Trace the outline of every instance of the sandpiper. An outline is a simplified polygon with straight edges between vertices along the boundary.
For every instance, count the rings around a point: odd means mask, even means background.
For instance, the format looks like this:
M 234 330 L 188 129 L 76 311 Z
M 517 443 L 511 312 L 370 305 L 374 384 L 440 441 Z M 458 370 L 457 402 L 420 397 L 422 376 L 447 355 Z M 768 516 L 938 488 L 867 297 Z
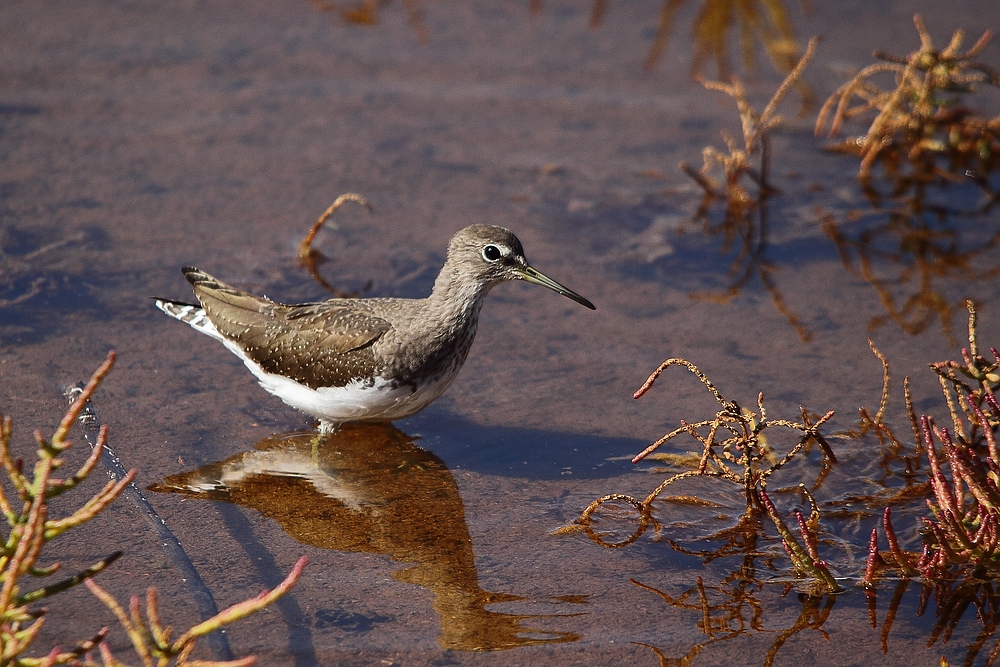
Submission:
M 218 340 L 243 361 L 259 381 L 262 387 L 288 404 L 319 419 L 321 431 L 330 432 L 340 423 L 356 421 L 390 421 L 407 417 L 421 410 L 443 393 L 463 365 L 475 336 L 480 310 L 488 291 L 503 281 L 522 280 L 548 288 L 594 310 L 589 301 L 529 266 L 518 238 L 506 228 L 474 224 L 456 233 L 449 243 L 446 261 L 435 281 L 431 295 L 423 299 L 384 298 L 338 299 L 288 306 L 234 288 L 191 266 L 182 269 L 201 306 L 164 299 L 155 299 L 157 308 Z

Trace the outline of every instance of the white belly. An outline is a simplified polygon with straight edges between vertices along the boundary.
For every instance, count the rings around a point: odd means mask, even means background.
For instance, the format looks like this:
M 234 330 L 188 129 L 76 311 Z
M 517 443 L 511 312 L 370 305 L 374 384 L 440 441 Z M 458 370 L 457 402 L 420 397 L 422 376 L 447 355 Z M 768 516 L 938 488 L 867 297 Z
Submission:
M 286 377 L 265 371 L 258 364 L 248 357 L 237 344 L 222 338 L 223 344 L 241 359 L 258 380 L 262 387 L 294 408 L 316 417 L 325 422 L 340 423 L 350 421 L 391 421 L 412 415 L 425 407 L 442 394 L 455 375 L 444 376 L 434 382 L 424 384 L 415 390 L 409 386 L 392 387 L 389 381 L 378 377 L 372 385 L 361 381 L 354 381 L 343 387 L 324 387 L 313 389 Z

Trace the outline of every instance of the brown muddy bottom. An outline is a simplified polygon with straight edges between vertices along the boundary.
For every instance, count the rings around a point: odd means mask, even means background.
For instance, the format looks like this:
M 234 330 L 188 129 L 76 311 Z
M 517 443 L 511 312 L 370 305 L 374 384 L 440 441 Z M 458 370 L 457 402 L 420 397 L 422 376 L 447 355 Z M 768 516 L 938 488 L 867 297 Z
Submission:
M 711 418 L 717 407 L 699 382 L 677 369 L 636 402 L 630 396 L 664 358 L 681 356 L 697 364 L 728 397 L 750 406 L 762 390 L 772 417 L 836 410 L 830 433 L 855 427 L 858 406 L 878 407 L 882 369 L 867 347 L 871 335 L 898 378 L 911 375 L 918 411 L 946 415 L 927 363 L 956 357 L 965 327 L 964 297 L 979 304 L 981 344 L 1000 345 L 992 214 L 950 215 L 982 206 L 979 192 L 960 183 L 933 194 L 937 223 L 955 247 L 940 260 L 914 260 L 914 237 L 866 199 L 855 178 L 857 160 L 823 152 L 793 94 L 783 109 L 788 122 L 772 137 L 767 228 L 749 259 L 692 220 L 702 191 L 676 167 L 739 126 L 733 102 L 689 79 L 695 6 L 683 9 L 656 68 L 644 71 L 662 3 L 619 3 L 607 7 L 600 27 L 588 28 L 591 7 L 547 1 L 539 11 L 481 3 L 424 3 L 418 29 L 400 4 L 382 5 L 377 26 L 359 27 L 304 1 L 146 4 L 107 2 L 50 5 L 11 0 L 0 6 L 0 159 L 5 168 L 0 185 L 0 406 L 14 418 L 16 445 L 30 455 L 32 428 L 53 429 L 64 408 L 59 385 L 86 378 L 113 347 L 120 361 L 94 400 L 119 458 L 137 472 L 151 504 L 176 536 L 219 608 L 275 585 L 303 553 L 311 562 L 289 597 L 224 633 L 234 655 L 257 654 L 266 665 L 638 664 L 880 664 L 983 663 L 996 647 L 997 604 L 987 584 L 965 596 L 951 589 L 883 581 L 873 611 L 859 586 L 870 530 L 881 518 L 877 498 L 914 481 L 899 462 L 886 462 L 874 439 L 831 439 L 839 460 L 814 493 L 826 512 L 821 552 L 847 590 L 837 597 L 811 597 L 802 591 L 772 530 L 747 554 L 711 557 L 742 510 L 740 489 L 701 480 L 682 490 L 713 504 L 659 503 L 660 526 L 623 549 L 605 549 L 580 533 L 553 535 L 608 492 L 644 497 L 673 469 L 654 461 L 632 466 L 629 459 L 680 421 Z M 469 361 L 443 399 L 393 428 L 347 429 L 328 440 L 304 432 L 310 421 L 266 394 L 223 347 L 157 312 L 147 297 L 191 298 L 178 267 L 193 264 L 235 285 L 288 303 L 327 297 L 295 259 L 298 240 L 337 195 L 351 191 L 373 203 L 375 215 L 346 206 L 317 238 L 323 277 L 342 290 L 407 297 L 427 295 L 453 232 L 473 222 L 501 224 L 517 232 L 533 265 L 594 302 L 596 313 L 532 285 L 501 285 L 490 296 Z M 978 38 L 993 6 L 985 0 L 955 7 L 924 1 L 790 9 L 799 37 L 824 36 L 804 79 L 822 100 L 879 49 L 905 55 L 919 45 L 911 17 L 918 11 L 942 45 L 959 26 Z M 49 557 L 72 572 L 121 547 L 126 554 L 98 580 L 122 601 L 155 584 L 167 623 L 186 629 L 200 618 L 190 583 L 135 507 L 125 501 L 52 545 Z M 112 648 L 124 653 L 128 642 L 110 614 L 80 587 L 55 598 L 36 654 L 75 642 L 110 624 Z M 786 514 L 802 504 L 794 485 L 814 483 L 823 464 L 815 450 L 774 475 L 775 499 Z M 763 107 L 781 78 L 764 64 L 746 82 L 752 100 Z M 920 545 L 918 500 L 899 511 L 897 529 L 910 549 Z M 907 429 L 898 392 L 889 419 Z M 198 655 L 224 657 L 226 648 L 205 642 Z M 1000 64 L 1000 48 L 992 43 L 979 59 Z M 823 230 L 830 218 L 838 222 L 839 238 Z

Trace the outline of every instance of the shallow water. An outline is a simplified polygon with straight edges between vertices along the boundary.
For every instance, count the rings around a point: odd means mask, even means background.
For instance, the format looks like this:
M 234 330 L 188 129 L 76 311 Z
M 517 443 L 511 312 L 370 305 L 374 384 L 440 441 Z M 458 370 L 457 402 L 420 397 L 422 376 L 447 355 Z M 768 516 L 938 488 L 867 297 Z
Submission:
M 770 415 L 798 419 L 800 404 L 817 413 L 836 410 L 831 432 L 855 426 L 858 406 L 877 407 L 882 373 L 865 340 L 870 334 L 893 366 L 895 423 L 904 425 L 898 379 L 911 375 L 918 410 L 945 413 L 927 362 L 955 358 L 966 326 L 962 306 L 913 335 L 891 320 L 871 328 L 887 311 L 873 285 L 846 269 L 821 223 L 826 216 L 859 218 L 840 227 L 850 240 L 884 224 L 853 179 L 857 161 L 823 152 L 793 94 L 782 109 L 788 123 L 774 135 L 766 258 L 774 284 L 803 329 L 797 332 L 756 276 L 729 300 L 691 299 L 691 293 L 726 290 L 734 251 L 691 221 L 702 193 L 675 165 L 698 165 L 703 145 L 721 146 L 720 131 L 739 132 L 733 103 L 690 79 L 692 6 L 683 9 L 657 68 L 643 70 L 661 6 L 655 2 L 613 3 L 595 29 L 584 4 L 547 2 L 533 15 L 526 6 L 422 3 L 423 41 L 398 3 L 383 6 L 376 27 L 350 25 L 306 2 L 67 3 L 47 6 L 12 0 L 0 5 L 0 79 L 0 272 L 0 407 L 14 418 L 16 444 L 28 455 L 31 429 L 51 430 L 64 410 L 59 385 L 87 377 L 113 347 L 120 360 L 94 401 L 116 452 L 144 488 L 208 466 L 212 475 L 236 460 L 252 485 L 212 490 L 210 502 L 175 493 L 146 493 L 222 607 L 275 585 L 302 553 L 311 558 L 302 581 L 278 606 L 232 627 L 225 635 L 235 655 L 258 654 L 265 664 L 637 664 L 691 656 L 694 664 L 763 664 L 775 645 L 774 664 L 934 664 L 942 654 L 959 664 L 984 628 L 971 609 L 957 612 L 948 639 L 934 624 L 949 608 L 932 600 L 920 614 L 920 586 L 911 583 L 881 644 L 894 581 L 880 587 L 875 629 L 857 580 L 878 509 L 829 520 L 825 556 L 848 582 L 844 595 L 816 600 L 786 590 L 791 567 L 773 538 L 751 564 L 735 555 L 710 561 L 671 550 L 667 537 L 694 551 L 714 546 L 697 539 L 731 523 L 739 513 L 739 492 L 710 482 L 684 489 L 721 504 L 709 511 L 662 503 L 663 531 L 618 550 L 603 549 L 581 534 L 552 535 L 606 492 L 644 496 L 664 477 L 661 463 L 630 464 L 628 459 L 681 420 L 709 419 L 717 406 L 694 378 L 674 368 L 639 402 L 630 395 L 665 357 L 694 361 L 728 397 L 750 406 L 763 390 Z M 374 204 L 374 216 L 348 204 L 318 238 L 323 276 L 342 289 L 415 298 L 428 293 L 452 232 L 475 221 L 502 224 L 517 232 L 533 265 L 597 304 L 596 313 L 531 285 L 501 285 L 491 294 L 470 359 L 446 396 L 386 434 L 321 446 L 282 436 L 310 427 L 308 420 L 264 393 L 232 354 L 152 308 L 149 295 L 190 298 L 178 266 L 194 264 L 233 284 L 286 302 L 326 298 L 295 258 L 297 240 L 333 199 L 351 190 Z M 919 44 L 911 16 L 918 11 L 942 45 L 961 26 L 970 44 L 992 21 L 990 1 L 943 8 L 934 2 L 858 3 L 790 10 L 799 37 L 824 36 L 805 78 L 821 100 L 879 49 L 905 55 Z M 127 553 L 98 581 L 122 600 L 156 584 L 169 622 L 187 628 L 198 616 L 186 583 L 136 510 L 124 501 L 51 547 L 71 572 L 120 547 Z M 979 276 L 1000 258 L 989 242 L 997 213 L 946 220 L 964 247 L 986 250 L 932 280 L 947 303 L 977 300 L 982 344 L 1000 345 L 997 277 Z M 816 494 L 821 504 L 882 488 L 871 441 L 833 440 L 841 460 Z M 70 644 L 115 621 L 81 589 L 67 592 L 53 609 L 40 645 Z M 746 81 L 752 101 L 763 106 L 781 78 L 764 62 Z M 821 458 L 815 452 L 776 474 L 777 487 L 815 479 Z M 893 285 L 901 264 L 884 261 L 875 265 L 900 302 L 913 288 Z M 955 208 L 977 202 L 968 188 L 952 187 L 939 196 Z M 722 622 L 703 626 L 698 581 Z M 915 547 L 914 510 L 898 520 Z M 1000 46 L 991 43 L 979 59 L 998 66 Z M 981 664 L 997 640 L 988 637 L 974 661 Z M 877 247 L 907 249 L 887 233 Z M 790 512 L 797 498 L 781 493 L 779 503 Z M 123 632 L 110 641 L 124 652 Z

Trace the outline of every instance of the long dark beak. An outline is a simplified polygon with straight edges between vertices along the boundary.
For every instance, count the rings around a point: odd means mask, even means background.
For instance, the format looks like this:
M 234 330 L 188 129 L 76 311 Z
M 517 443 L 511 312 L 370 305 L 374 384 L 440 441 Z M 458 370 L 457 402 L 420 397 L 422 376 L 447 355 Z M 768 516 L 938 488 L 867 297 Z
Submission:
M 596 307 L 588 300 L 576 293 L 572 291 L 533 268 L 529 266 L 515 268 L 514 271 L 519 278 L 527 282 L 542 286 L 547 288 L 573 300 L 582 305 L 592 310 L 596 310 Z

